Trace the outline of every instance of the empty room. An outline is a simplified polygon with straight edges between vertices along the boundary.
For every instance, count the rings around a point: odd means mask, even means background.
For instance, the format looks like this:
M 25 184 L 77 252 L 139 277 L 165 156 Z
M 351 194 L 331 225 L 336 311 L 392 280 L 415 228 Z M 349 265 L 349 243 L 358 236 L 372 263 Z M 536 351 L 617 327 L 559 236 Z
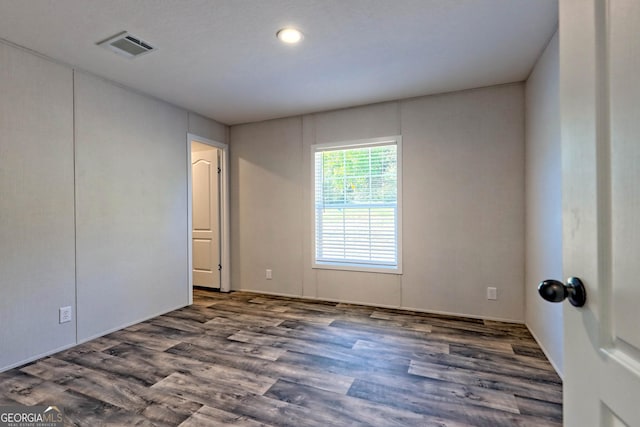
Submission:
M 640 244 L 640 81 L 640 1 L 625 0 L 0 0 L 0 426 L 499 426 L 640 427 L 640 286 L 635 282 Z

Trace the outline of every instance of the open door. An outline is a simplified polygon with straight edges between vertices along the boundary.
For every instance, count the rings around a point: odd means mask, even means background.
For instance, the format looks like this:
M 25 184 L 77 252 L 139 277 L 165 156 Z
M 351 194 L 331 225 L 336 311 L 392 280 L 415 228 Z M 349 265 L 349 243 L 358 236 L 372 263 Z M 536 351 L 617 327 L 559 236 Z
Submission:
M 192 153 L 191 157 L 192 169 L 192 223 L 193 285 L 198 286 L 219 289 L 221 280 L 221 266 L 220 179 L 220 158 L 219 149 L 197 142 L 192 142 Z
M 188 281 L 188 292 L 189 304 L 193 302 L 193 285 L 218 289 L 222 292 L 229 292 L 231 288 L 230 273 L 229 178 L 228 172 L 229 146 L 188 132 L 186 139 L 187 159 L 188 217 L 188 236 L 189 240 L 188 261 L 189 268 Z
M 563 274 L 581 278 L 587 290 L 586 306 L 579 308 L 564 302 L 565 332 L 564 425 L 570 427 L 611 426 L 640 427 L 640 245 L 640 0 L 560 0 L 560 53 L 563 189 Z

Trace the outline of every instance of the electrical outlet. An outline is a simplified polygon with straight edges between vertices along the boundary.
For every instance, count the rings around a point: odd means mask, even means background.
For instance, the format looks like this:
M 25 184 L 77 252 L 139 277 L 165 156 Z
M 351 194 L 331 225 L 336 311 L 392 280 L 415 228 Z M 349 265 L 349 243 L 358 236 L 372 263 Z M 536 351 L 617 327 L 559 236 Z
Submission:
M 490 300 L 497 300 L 497 288 L 495 287 L 488 287 L 487 290 L 487 299 Z
M 267 280 L 271 280 L 272 278 L 272 270 L 270 269 L 266 269 L 266 278 Z
M 59 312 L 59 323 L 63 323 L 70 322 L 72 319 L 72 308 L 71 306 L 67 306 L 65 307 L 60 307 Z

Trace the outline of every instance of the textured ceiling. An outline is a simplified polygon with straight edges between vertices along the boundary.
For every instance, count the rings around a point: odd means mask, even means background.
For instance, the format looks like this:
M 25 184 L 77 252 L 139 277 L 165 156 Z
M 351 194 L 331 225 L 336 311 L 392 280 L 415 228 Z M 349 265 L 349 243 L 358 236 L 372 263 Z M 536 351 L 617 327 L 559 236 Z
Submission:
M 525 80 L 557 25 L 557 0 L 0 0 L 0 37 L 14 43 L 228 124 L 234 124 L 409 97 Z M 124 29 L 155 45 L 158 51 L 130 60 L 99 47 L 94 44 Z M 289 24 L 301 29 L 305 36 L 301 45 L 282 45 L 275 37 L 276 30 Z

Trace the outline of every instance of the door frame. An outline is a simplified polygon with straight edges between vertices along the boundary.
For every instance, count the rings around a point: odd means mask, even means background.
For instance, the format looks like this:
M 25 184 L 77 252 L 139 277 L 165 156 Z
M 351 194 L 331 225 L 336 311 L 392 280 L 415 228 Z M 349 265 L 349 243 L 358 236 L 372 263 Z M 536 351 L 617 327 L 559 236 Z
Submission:
M 230 262 L 229 189 L 229 176 L 228 172 L 229 150 L 228 144 L 222 143 L 187 132 L 186 144 L 187 154 L 187 226 L 188 246 L 188 298 L 189 304 L 193 304 L 193 250 L 192 246 L 193 232 L 192 228 L 193 214 L 192 197 L 193 199 L 192 179 L 191 148 L 192 142 L 198 142 L 219 149 L 221 152 L 220 168 L 221 166 L 220 183 L 220 230 L 221 242 L 220 249 L 221 263 L 220 292 L 229 292 L 231 288 L 230 279 Z

